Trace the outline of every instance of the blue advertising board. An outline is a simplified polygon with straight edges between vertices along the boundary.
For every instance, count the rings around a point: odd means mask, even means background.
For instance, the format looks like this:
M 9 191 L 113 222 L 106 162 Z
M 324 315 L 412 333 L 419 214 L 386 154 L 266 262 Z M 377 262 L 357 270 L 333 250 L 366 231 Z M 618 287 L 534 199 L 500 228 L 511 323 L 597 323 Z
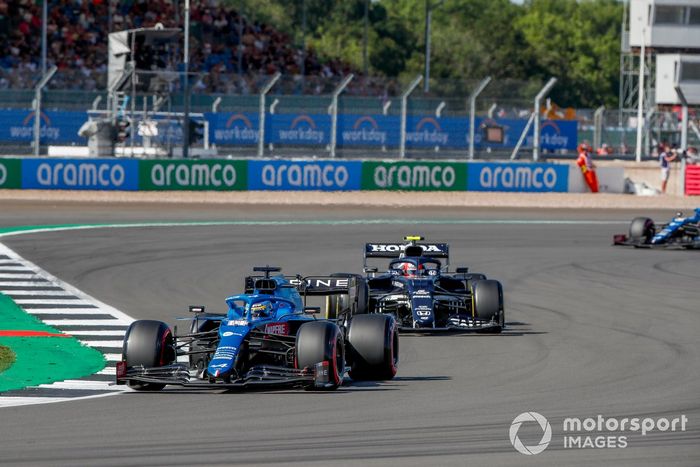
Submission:
M 298 145 L 326 145 L 330 143 L 330 139 L 331 119 L 329 115 L 307 114 L 275 114 L 269 116 L 270 125 L 267 132 L 266 142 L 275 144 Z
M 31 158 L 22 160 L 22 189 L 59 189 L 82 190 L 116 190 L 133 191 L 138 190 L 138 160 L 72 159 L 37 159 Z
M 259 140 L 259 114 L 250 112 L 241 112 L 239 113 L 209 113 L 205 114 L 205 118 L 209 121 L 210 127 L 210 136 L 214 144 L 223 145 L 256 145 Z M 267 126 L 269 127 L 269 121 Z
M 85 138 L 80 137 L 77 133 L 80 128 L 88 119 L 86 111 L 46 111 L 40 113 L 40 136 L 42 144 L 73 143 L 86 143 Z M 34 110 L 1 110 L 0 115 L 0 141 L 15 142 L 28 142 L 33 141 L 34 135 L 35 114 Z
M 274 160 L 250 160 L 248 164 L 248 190 L 255 190 L 342 191 L 359 190 L 361 185 L 362 161 L 332 161 L 328 160 L 308 161 Z
M 534 192 L 566 192 L 568 188 L 569 165 L 565 164 L 527 163 L 503 163 L 469 162 L 467 172 L 467 191 Z
M 369 114 L 340 114 L 338 118 L 337 143 L 339 147 L 382 147 L 397 148 L 400 143 L 400 117 L 395 115 Z M 331 138 L 331 117 L 326 114 L 268 114 L 266 118 L 265 142 L 293 146 L 310 146 L 329 145 Z M 467 149 L 469 141 L 469 120 L 465 117 L 438 117 L 421 115 L 408 115 L 406 123 L 406 148 L 434 148 Z M 259 115 L 254 112 L 225 113 L 205 113 L 210 126 L 210 142 L 219 145 L 242 146 L 259 144 Z M 41 113 L 41 140 L 43 144 L 86 143 L 86 139 L 77 135 L 80 126 L 89 118 L 87 112 L 67 111 L 49 111 Z M 480 150 L 487 147 L 506 149 L 514 147 L 526 125 L 526 119 L 494 119 L 476 118 L 475 147 Z M 0 141 L 11 142 L 29 142 L 33 140 L 34 112 L 29 110 L 0 110 Z M 565 150 L 574 151 L 577 145 L 577 122 L 546 120 L 541 124 L 541 146 L 544 151 Z M 159 133 L 155 140 L 163 143 L 180 144 L 182 137 L 180 125 L 175 123 L 167 124 L 160 122 Z M 482 140 L 482 128 L 487 125 L 498 125 L 504 128 L 504 143 L 487 143 Z M 533 133 L 531 128 L 525 142 L 526 147 L 532 147 Z M 141 139 L 137 132 L 135 136 L 138 145 Z

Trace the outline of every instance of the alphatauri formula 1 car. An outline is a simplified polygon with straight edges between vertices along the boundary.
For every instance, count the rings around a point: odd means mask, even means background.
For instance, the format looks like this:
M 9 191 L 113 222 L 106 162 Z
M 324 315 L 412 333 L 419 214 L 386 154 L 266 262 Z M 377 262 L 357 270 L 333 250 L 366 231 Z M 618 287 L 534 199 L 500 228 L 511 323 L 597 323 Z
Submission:
M 482 273 L 470 273 L 467 267 L 458 267 L 454 273 L 449 273 L 449 245 L 445 243 L 417 243 L 425 239 L 419 236 L 407 236 L 404 243 L 366 243 L 365 248 L 364 270 L 368 275 L 363 279 L 367 285 L 365 292 L 360 288 L 360 296 L 367 294 L 366 306 L 367 312 L 388 315 L 396 319 L 402 332 L 429 332 L 450 331 L 500 333 L 505 326 L 503 288 L 499 281 L 489 279 Z M 330 318 L 346 307 L 342 297 L 329 297 L 327 307 Z M 367 265 L 367 258 L 391 258 L 387 271 L 383 273 Z M 440 260 L 445 259 L 444 266 Z
M 632 246 L 640 248 L 678 248 L 693 249 L 700 248 L 700 208 L 695 208 L 693 216 L 685 216 L 680 211 L 669 223 L 661 225 L 659 229 L 652 219 L 644 217 L 638 217 L 632 220 L 628 235 L 622 234 L 615 235 L 613 239 L 614 245 Z
M 354 300 L 355 279 L 326 277 L 286 277 L 278 273 L 280 268 L 266 266 L 253 269 L 265 275 L 246 277 L 246 293 L 226 298 L 227 312 L 220 314 L 205 312 L 204 307 L 189 307 L 194 314 L 188 334 L 179 335 L 161 321 L 139 320 L 131 324 L 125 335 L 122 359 L 117 365 L 117 384 L 127 384 L 135 390 L 159 390 L 168 385 L 178 385 L 192 388 L 231 389 L 258 386 L 295 386 L 310 389 L 335 389 L 342 383 L 346 370 L 354 380 L 389 380 L 396 374 L 398 359 L 398 335 L 394 319 L 389 316 L 343 314 L 334 320 L 315 319 L 319 308 L 305 306 L 307 295 L 350 295 L 349 302 Z

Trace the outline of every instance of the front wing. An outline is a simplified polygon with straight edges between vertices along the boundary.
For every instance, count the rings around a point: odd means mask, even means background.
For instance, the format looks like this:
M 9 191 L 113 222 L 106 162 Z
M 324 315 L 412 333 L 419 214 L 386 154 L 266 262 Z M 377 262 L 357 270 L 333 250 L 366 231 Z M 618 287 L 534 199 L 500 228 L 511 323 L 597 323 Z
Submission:
M 229 382 L 192 379 L 187 365 L 178 363 L 159 367 L 149 367 L 138 366 L 126 368 L 126 362 L 117 362 L 117 369 L 116 384 L 121 385 L 131 382 L 173 385 L 196 389 L 222 389 L 226 390 L 251 388 L 256 387 L 276 388 L 283 387 L 311 387 L 322 388 L 330 386 L 328 371 L 328 362 L 319 362 L 313 367 L 298 369 L 267 365 L 260 365 L 252 367 L 243 377 Z
M 671 249 L 675 248 L 694 249 L 700 249 L 700 238 L 693 241 L 674 241 L 656 244 L 647 243 L 643 241 L 630 239 L 627 235 L 620 234 L 613 237 L 613 246 L 628 246 L 636 248 L 659 249 Z

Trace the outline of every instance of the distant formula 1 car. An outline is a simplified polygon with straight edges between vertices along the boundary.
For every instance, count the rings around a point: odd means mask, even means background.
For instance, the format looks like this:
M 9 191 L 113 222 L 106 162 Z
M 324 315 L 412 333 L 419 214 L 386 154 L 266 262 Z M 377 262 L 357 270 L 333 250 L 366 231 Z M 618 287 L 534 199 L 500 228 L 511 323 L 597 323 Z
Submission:
M 505 326 L 505 315 L 502 284 L 498 281 L 487 279 L 484 274 L 470 273 L 466 267 L 458 267 L 455 273 L 449 273 L 449 245 L 445 243 L 417 243 L 425 239 L 419 236 L 408 236 L 403 239 L 409 243 L 366 243 L 365 248 L 364 272 L 369 274 L 366 278 L 367 290 L 359 289 L 360 304 L 363 292 L 367 294 L 366 312 L 389 315 L 395 318 L 402 332 L 439 332 L 443 331 L 500 333 Z M 342 297 L 330 296 L 327 301 L 328 317 L 334 317 L 336 313 L 346 308 Z M 377 268 L 367 266 L 367 258 L 392 258 L 387 273 L 377 273 Z M 359 305 L 358 312 L 364 312 L 365 307 Z M 441 264 L 440 259 L 446 259 L 446 265 Z
M 258 386 L 295 386 L 310 389 L 336 389 L 342 382 L 348 365 L 349 376 L 357 380 L 389 380 L 396 374 L 398 359 L 398 335 L 394 319 L 389 316 L 361 315 L 334 320 L 318 320 L 311 314 L 321 310 L 316 307 L 305 307 L 306 297 L 312 295 L 347 294 L 353 296 L 354 280 L 345 278 L 317 277 L 297 277 L 294 283 L 281 274 L 273 275 L 279 268 L 266 266 L 253 268 L 265 275 L 246 277 L 246 294 L 230 296 L 225 300 L 229 308 L 225 314 L 206 313 L 203 307 L 189 307 L 195 314 L 188 334 L 178 335 L 161 321 L 139 320 L 131 324 L 125 335 L 122 358 L 117 364 L 116 384 L 127 384 L 135 390 L 161 390 L 168 384 L 204 389 L 231 389 Z
M 680 211 L 668 224 L 663 224 L 658 232 L 654 220 L 644 217 L 638 217 L 632 220 L 629 229 L 629 235 L 621 234 L 615 235 L 613 239 L 614 245 L 632 246 L 640 248 L 673 247 L 691 249 L 700 248 L 700 208 L 695 208 L 694 215 L 686 217 Z

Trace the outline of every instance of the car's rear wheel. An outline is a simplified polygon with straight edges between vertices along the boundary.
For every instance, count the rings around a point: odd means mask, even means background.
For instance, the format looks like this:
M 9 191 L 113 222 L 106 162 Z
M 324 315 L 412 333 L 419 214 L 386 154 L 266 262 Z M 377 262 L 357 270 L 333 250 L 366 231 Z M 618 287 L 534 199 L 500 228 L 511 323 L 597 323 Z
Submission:
M 655 233 L 655 225 L 652 219 L 644 217 L 637 217 L 632 220 L 629 229 L 629 238 L 634 241 L 640 241 L 643 243 L 649 243 L 654 235 Z
M 394 318 L 388 315 L 380 314 L 356 315 L 350 323 L 348 331 L 348 345 L 350 369 L 350 376 L 355 380 L 390 380 L 396 375 L 399 358 L 399 341 L 398 332 Z
M 343 335 L 339 327 L 330 321 L 313 321 L 304 324 L 300 327 L 296 337 L 296 359 L 298 368 L 313 368 L 317 363 L 328 362 L 329 382 L 328 386 L 324 388 L 318 388 L 309 385 L 308 389 L 323 389 L 334 390 L 338 388 L 342 382 L 345 369 L 345 349 Z
M 489 332 L 500 333 L 505 323 L 505 315 L 504 311 L 502 286 L 499 281 L 493 280 L 483 280 L 472 283 L 473 311 L 474 317 L 486 321 L 495 321 L 499 326 L 489 328 Z
M 126 362 L 127 367 L 142 366 L 150 368 L 172 364 L 176 359 L 173 335 L 167 324 L 159 321 L 149 320 L 139 320 L 132 323 L 126 332 L 123 347 L 122 360 Z M 155 383 L 129 382 L 128 386 L 136 390 L 145 391 L 154 391 L 163 389 L 166 384 Z

